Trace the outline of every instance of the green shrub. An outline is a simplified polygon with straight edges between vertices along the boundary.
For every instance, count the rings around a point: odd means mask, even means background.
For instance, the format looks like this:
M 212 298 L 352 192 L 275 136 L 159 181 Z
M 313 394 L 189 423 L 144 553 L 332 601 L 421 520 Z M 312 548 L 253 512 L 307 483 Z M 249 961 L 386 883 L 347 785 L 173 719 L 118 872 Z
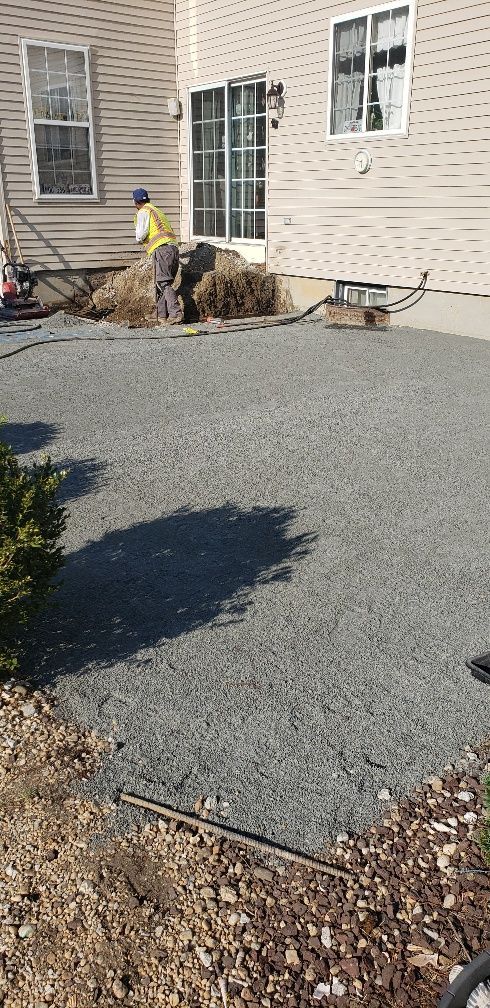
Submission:
M 40 609 L 55 588 L 51 581 L 63 563 L 60 538 L 65 529 L 65 509 L 56 502 L 56 492 L 66 473 L 55 469 L 47 456 L 29 470 L 21 468 L 11 448 L 0 439 L 0 673 L 11 672 L 16 668 L 23 629 L 32 615 Z

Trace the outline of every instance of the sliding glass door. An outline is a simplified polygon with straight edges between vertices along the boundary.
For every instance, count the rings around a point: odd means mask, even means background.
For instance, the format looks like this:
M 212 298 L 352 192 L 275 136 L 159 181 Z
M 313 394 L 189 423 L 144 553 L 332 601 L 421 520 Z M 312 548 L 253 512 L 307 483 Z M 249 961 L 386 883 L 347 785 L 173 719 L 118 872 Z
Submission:
M 266 79 L 235 82 L 193 91 L 191 95 L 191 143 L 192 201 L 191 205 L 192 235 L 198 237 L 265 241 L 267 121 L 266 108 Z

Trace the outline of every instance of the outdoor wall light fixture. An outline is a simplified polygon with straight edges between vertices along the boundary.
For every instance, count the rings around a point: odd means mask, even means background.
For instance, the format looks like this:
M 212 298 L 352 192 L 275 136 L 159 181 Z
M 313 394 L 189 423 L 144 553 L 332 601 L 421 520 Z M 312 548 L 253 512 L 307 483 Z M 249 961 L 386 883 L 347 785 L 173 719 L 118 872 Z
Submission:
M 276 111 L 279 107 L 280 100 L 286 91 L 284 83 L 280 81 L 275 84 L 272 80 L 270 87 L 267 93 L 267 103 L 269 111 Z
M 279 125 L 279 120 L 284 116 L 284 96 L 286 92 L 286 86 L 283 81 L 278 81 L 275 85 L 273 80 L 267 93 L 267 102 L 268 110 L 276 114 L 271 120 L 271 124 L 272 128 L 277 129 Z

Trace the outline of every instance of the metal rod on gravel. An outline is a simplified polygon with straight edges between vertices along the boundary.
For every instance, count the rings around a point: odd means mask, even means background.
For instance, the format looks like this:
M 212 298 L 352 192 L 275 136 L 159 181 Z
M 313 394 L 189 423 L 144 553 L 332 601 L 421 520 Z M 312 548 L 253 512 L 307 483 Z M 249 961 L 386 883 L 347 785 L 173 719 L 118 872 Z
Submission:
M 150 801 L 128 793 L 120 793 L 120 800 L 131 805 L 152 811 L 163 817 L 175 820 L 186 824 L 198 830 L 211 833 L 217 836 L 225 838 L 293 863 L 307 867 L 324 874 L 349 880 L 353 876 L 349 871 L 337 868 L 322 861 L 271 843 L 263 841 L 240 832 L 176 810 L 156 802 Z

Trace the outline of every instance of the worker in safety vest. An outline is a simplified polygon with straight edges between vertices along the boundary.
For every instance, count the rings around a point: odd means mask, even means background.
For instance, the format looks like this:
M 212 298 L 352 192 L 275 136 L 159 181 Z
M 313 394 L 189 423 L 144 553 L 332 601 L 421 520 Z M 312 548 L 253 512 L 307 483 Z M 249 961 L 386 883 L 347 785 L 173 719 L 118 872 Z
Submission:
M 153 256 L 156 294 L 157 317 L 159 324 L 177 324 L 183 321 L 183 314 L 173 285 L 179 266 L 179 251 L 176 237 L 167 217 L 163 211 L 151 203 L 148 193 L 144 188 L 136 188 L 132 193 L 134 205 L 138 209 L 134 219 L 137 243 L 143 244 L 149 256 Z

